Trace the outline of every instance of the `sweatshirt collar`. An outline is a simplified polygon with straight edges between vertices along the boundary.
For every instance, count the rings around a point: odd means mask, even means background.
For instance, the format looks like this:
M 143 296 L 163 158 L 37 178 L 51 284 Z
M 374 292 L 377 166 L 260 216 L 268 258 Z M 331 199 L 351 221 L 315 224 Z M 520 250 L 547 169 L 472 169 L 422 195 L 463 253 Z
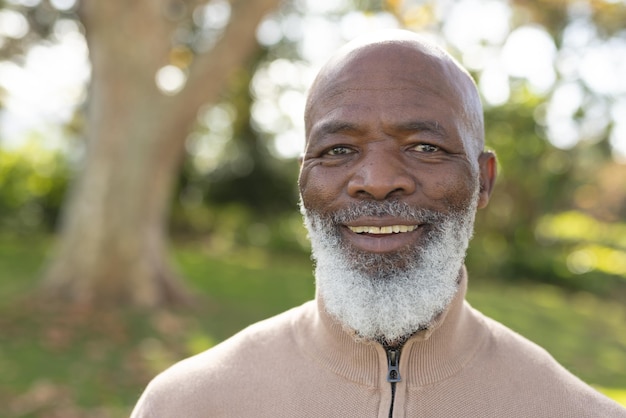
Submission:
M 415 334 L 402 346 L 400 360 L 400 374 L 409 386 L 421 386 L 431 384 L 454 375 L 465 366 L 474 355 L 484 340 L 484 328 L 480 326 L 479 321 L 465 301 L 467 286 L 467 273 L 464 266 L 461 271 L 458 291 L 446 310 L 440 314 L 428 328 Z M 353 331 L 347 329 L 326 311 L 319 293 L 315 305 L 307 315 L 308 320 L 294 326 L 296 340 L 302 349 L 331 371 L 357 383 L 376 387 L 386 375 L 387 366 L 386 353 L 382 345 L 376 342 L 359 340 Z

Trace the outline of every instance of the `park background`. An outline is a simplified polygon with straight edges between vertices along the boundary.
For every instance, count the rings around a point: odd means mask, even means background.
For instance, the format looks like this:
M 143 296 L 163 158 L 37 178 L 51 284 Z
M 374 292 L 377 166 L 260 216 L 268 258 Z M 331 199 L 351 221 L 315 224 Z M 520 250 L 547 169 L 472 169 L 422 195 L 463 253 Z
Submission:
M 382 28 L 403 27 L 426 34 L 448 49 L 476 78 L 485 108 L 487 145 L 499 156 L 499 177 L 489 208 L 480 212 L 467 260 L 470 276 L 470 303 L 546 348 L 568 369 L 626 406 L 626 67 L 626 2 L 614 0 L 421 0 L 247 0 L 107 0 L 1 0 L 0 5 L 0 417 L 126 417 L 150 378 L 173 362 L 206 349 L 249 324 L 311 299 L 314 289 L 309 249 L 297 206 L 297 157 L 303 148 L 303 110 L 306 90 L 322 62 L 339 46 L 358 35 Z

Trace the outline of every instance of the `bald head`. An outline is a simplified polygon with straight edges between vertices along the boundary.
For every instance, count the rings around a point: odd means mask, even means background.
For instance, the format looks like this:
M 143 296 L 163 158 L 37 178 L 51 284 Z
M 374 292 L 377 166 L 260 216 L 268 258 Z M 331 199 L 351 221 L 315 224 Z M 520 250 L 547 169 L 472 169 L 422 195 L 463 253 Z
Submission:
M 307 143 L 310 139 L 312 125 L 318 117 L 318 106 L 332 104 L 334 97 L 351 90 L 387 89 L 389 94 L 408 88 L 442 98 L 453 110 L 469 153 L 477 158 L 484 146 L 484 132 L 482 107 L 475 83 L 469 74 L 458 62 L 439 46 L 412 32 L 401 30 L 389 30 L 358 38 L 340 49 L 321 69 L 310 90 L 305 111 L 305 120 Z

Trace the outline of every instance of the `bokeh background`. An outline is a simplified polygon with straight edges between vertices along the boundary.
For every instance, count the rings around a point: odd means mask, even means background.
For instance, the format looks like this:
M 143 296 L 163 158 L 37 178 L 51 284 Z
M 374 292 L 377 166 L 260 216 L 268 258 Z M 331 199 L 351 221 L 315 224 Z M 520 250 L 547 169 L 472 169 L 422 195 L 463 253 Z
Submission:
M 247 325 L 305 301 L 314 295 L 308 243 L 297 209 L 297 158 L 304 144 L 303 111 L 307 88 L 323 61 L 347 40 L 375 30 L 400 27 L 423 33 L 449 50 L 475 76 L 485 107 L 487 145 L 499 155 L 499 178 L 489 207 L 481 212 L 468 256 L 470 303 L 541 345 L 581 378 L 626 406 L 626 10 L 626 2 L 617 0 L 287 0 L 151 0 L 131 2 L 120 0 L 0 0 L 0 417 L 125 417 L 151 377 L 175 361 L 208 348 Z

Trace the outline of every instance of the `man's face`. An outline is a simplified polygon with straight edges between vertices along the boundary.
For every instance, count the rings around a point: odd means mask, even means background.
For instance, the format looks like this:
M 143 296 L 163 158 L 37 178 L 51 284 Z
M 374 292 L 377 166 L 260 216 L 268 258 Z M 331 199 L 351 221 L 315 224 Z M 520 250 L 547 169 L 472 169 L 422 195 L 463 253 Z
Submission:
M 319 289 L 329 311 L 366 338 L 396 342 L 425 326 L 447 305 L 454 294 L 459 273 L 471 233 L 476 206 L 485 206 L 488 193 L 479 192 L 480 179 L 489 159 L 477 152 L 475 134 L 469 128 L 467 101 L 455 70 L 431 56 L 426 57 L 395 44 L 372 48 L 361 54 L 352 55 L 325 74 L 312 90 L 307 115 L 307 146 L 302 161 L 299 183 L 303 210 L 312 241 Z
M 308 114 L 309 131 L 301 168 L 299 183 L 304 206 L 309 210 L 321 213 L 332 213 L 359 202 L 398 200 L 412 207 L 430 210 L 445 214 L 467 208 L 478 182 L 478 166 L 462 103 L 451 81 L 446 78 L 437 62 L 432 59 L 399 59 L 380 48 L 346 64 L 333 76 L 332 80 L 317 87 Z M 391 253 L 407 247 L 422 247 L 428 232 L 432 227 L 430 223 L 409 224 L 392 216 L 373 216 L 354 220 L 338 226 L 344 243 L 354 249 L 368 253 Z

